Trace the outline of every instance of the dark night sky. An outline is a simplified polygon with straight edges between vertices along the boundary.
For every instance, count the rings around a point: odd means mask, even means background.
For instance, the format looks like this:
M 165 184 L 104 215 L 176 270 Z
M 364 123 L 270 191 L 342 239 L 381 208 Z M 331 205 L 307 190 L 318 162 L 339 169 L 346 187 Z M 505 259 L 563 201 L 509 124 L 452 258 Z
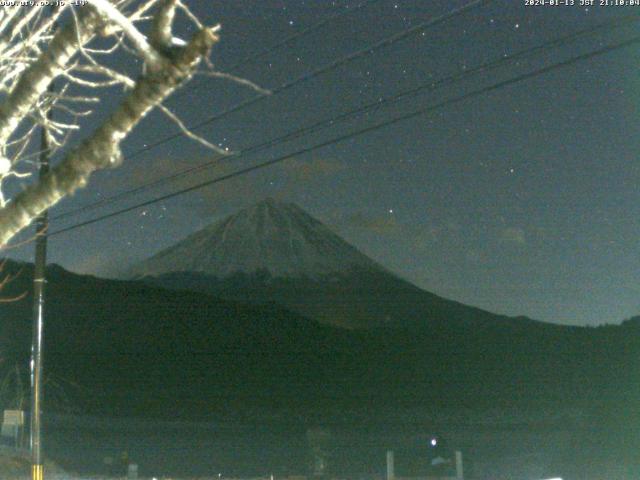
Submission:
M 52 238 L 49 259 L 81 273 L 113 274 L 203 226 L 268 195 L 294 201 L 379 262 L 423 288 L 449 298 L 497 312 L 571 324 L 614 323 L 640 312 L 640 271 L 638 267 L 640 228 L 640 172 L 636 155 L 640 145 L 637 90 L 640 49 L 637 45 L 591 59 L 284 162 L 277 166 Z M 523 1 L 497 1 L 399 42 L 202 128 L 198 133 L 231 149 L 240 149 L 419 84 L 467 69 L 498 57 L 619 16 L 640 13 L 640 7 L 526 7 Z M 285 47 L 239 67 L 236 73 L 270 89 L 389 35 L 466 3 L 462 1 L 381 0 Z M 248 0 L 229 2 L 194 0 L 188 2 L 207 23 L 222 22 L 221 44 L 213 51 L 213 61 L 221 71 L 330 15 L 358 5 L 358 1 Z M 594 35 L 505 68 L 451 85 L 250 157 L 226 160 L 213 168 L 134 198 L 140 200 L 303 147 L 620 40 L 637 34 L 637 23 L 629 27 Z M 55 207 L 55 215 L 207 160 L 212 153 L 183 137 L 125 162 L 121 168 L 94 176 L 89 188 Z M 167 103 L 190 125 L 256 94 L 228 82 L 200 77 Z M 152 114 L 125 144 L 126 155 L 176 130 L 159 114 Z M 110 210 L 106 208 L 53 223 L 53 230 Z M 20 258 L 30 258 L 32 246 L 14 251 Z M 125 206 L 135 200 L 129 198 L 109 208 Z

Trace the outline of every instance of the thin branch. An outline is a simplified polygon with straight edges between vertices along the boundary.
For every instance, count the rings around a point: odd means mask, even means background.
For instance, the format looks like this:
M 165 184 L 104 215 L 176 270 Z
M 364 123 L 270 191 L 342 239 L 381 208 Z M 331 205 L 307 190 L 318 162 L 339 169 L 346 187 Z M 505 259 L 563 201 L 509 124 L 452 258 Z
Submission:
M 67 72 L 65 72 L 61 75 L 71 82 L 78 85 L 90 88 L 102 88 L 109 87 L 114 85 L 121 84 L 122 82 L 114 79 L 105 81 L 94 81 L 83 79 L 73 75 L 72 75 Z
M 153 20 L 151 32 L 151 39 L 156 48 L 165 49 L 170 48 L 173 44 L 172 26 L 175 16 L 176 4 L 176 0 L 161 0 L 159 9 Z
M 23 72 L 11 93 L 0 106 L 0 145 L 5 144 L 21 122 L 47 89 L 52 80 L 64 71 L 65 66 L 78 50 L 76 25 L 71 23 L 57 32 L 46 53 L 41 56 Z M 91 15 L 82 15 L 80 20 L 82 30 L 80 34 L 83 41 L 88 41 L 92 35 L 93 28 L 98 24 L 97 19 Z
M 85 117 L 90 115 L 94 112 L 91 110 L 86 110 L 80 111 L 73 109 L 66 105 L 62 104 L 54 104 L 53 108 L 58 110 L 63 111 L 75 117 Z
M 13 297 L 0 297 L 0 303 L 9 303 L 19 301 L 25 298 L 28 294 L 26 291 L 21 294 Z
M 40 14 L 41 14 L 44 7 L 41 5 L 37 5 L 27 10 L 27 14 L 22 17 L 16 24 L 13 29 L 11 33 L 11 40 L 15 38 L 19 33 L 22 29 L 25 26 L 35 17 Z
M 132 89 L 135 85 L 135 81 L 129 77 L 117 71 L 102 65 L 97 64 L 95 65 L 90 65 L 80 66 L 76 69 L 79 71 L 90 73 L 100 74 L 108 77 Z
M 202 72 L 198 72 L 199 75 L 203 75 L 232 81 L 233 82 L 250 88 L 261 94 L 266 95 L 270 95 L 272 92 L 269 90 L 262 87 L 247 79 L 233 75 L 228 73 L 216 71 L 204 71 Z
M 142 58 L 151 66 L 155 68 L 161 68 L 164 62 L 162 55 L 157 52 L 153 46 L 149 43 L 144 35 L 140 33 L 131 20 L 122 14 L 112 3 L 107 0 L 89 0 L 92 5 L 107 19 L 121 28 L 124 33 L 129 39 Z
M 229 149 L 223 149 L 211 143 L 205 139 L 196 134 L 189 130 L 183 122 L 172 112 L 164 105 L 159 105 L 158 108 L 177 125 L 184 135 L 189 138 L 214 151 L 219 154 L 224 155 L 230 155 L 234 152 L 229 151 Z
M 29 238 L 25 240 L 16 243 L 3 245 L 4 246 L 0 246 L 0 251 L 10 250 L 19 248 L 32 243 L 37 239 L 37 235 L 34 235 Z M 22 269 L 15 275 L 17 277 L 21 273 Z M 47 231 L 46 230 L 42 230 L 43 234 Z M 48 229 L 48 225 L 46 228 Z M 1 266 L 0 270 L 2 270 Z

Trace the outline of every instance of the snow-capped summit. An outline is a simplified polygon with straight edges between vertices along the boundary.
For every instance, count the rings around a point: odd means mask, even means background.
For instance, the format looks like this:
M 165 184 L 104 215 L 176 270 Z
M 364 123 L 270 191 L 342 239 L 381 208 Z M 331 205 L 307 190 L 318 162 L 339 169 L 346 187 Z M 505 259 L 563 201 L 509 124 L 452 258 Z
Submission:
M 382 326 L 412 326 L 435 325 L 440 322 L 453 323 L 461 327 L 511 321 L 484 311 L 448 300 L 421 289 L 390 272 L 360 252 L 296 205 L 267 199 L 201 230 L 134 267 L 131 276 L 165 288 L 197 291 L 229 300 L 255 304 L 275 303 L 318 322 L 350 328 L 368 328 Z
M 268 273 L 271 278 L 303 278 L 316 280 L 332 276 L 341 276 L 356 270 L 385 270 L 342 239 L 295 204 L 268 199 L 244 209 L 191 235 L 182 241 L 156 254 L 136 267 L 134 271 L 136 276 L 154 276 L 178 272 L 192 272 L 223 278 L 240 273 L 250 275 Z

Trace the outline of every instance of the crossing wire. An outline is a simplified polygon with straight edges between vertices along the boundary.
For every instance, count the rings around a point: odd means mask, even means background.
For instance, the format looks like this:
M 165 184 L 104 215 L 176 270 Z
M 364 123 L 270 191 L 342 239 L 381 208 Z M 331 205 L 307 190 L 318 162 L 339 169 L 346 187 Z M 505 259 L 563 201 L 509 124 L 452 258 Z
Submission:
M 485 94 L 550 72 L 570 65 L 640 43 L 640 35 L 621 42 L 607 46 L 591 52 L 569 58 L 563 61 L 496 83 L 415 111 L 334 138 L 245 168 L 205 181 L 196 184 L 128 207 L 51 232 L 48 236 L 55 236 L 141 208 L 219 183 L 265 168 L 295 157 L 378 130 L 382 128 L 421 116 L 439 109 L 453 105 L 477 96 Z
M 51 219 L 56 220 L 96 209 L 150 189 L 170 182 L 178 178 L 201 171 L 216 165 L 221 159 L 236 158 L 241 158 L 251 153 L 255 153 L 319 130 L 325 127 L 332 126 L 371 110 L 386 106 L 426 92 L 430 92 L 448 84 L 465 80 L 469 77 L 503 67 L 506 64 L 525 59 L 552 48 L 559 48 L 570 42 L 582 37 L 620 27 L 640 20 L 640 14 L 633 14 L 593 26 L 550 41 L 540 45 L 525 49 L 506 56 L 501 56 L 494 60 L 452 75 L 425 83 L 381 100 L 373 102 L 337 116 L 328 118 L 286 134 L 243 149 L 228 156 L 219 155 L 208 161 L 196 166 L 191 167 L 101 200 L 55 216 Z
M 411 35 L 435 26 L 450 19 L 491 2 L 493 0 L 475 0 L 458 8 L 449 11 L 443 14 L 387 37 L 375 43 L 303 75 L 294 80 L 284 84 L 267 94 L 261 94 L 233 106 L 228 109 L 197 124 L 187 127 L 190 130 L 197 130 L 234 112 L 241 110 L 266 98 L 280 93 L 288 89 L 305 82 L 345 64 L 372 53 L 379 49 L 393 44 Z M 126 156 L 126 159 L 132 159 L 159 146 L 184 136 L 184 132 L 177 132 L 142 148 Z M 73 214 L 70 212 L 61 214 L 51 219 L 57 219 Z M 110 201 L 106 199 L 96 203 L 100 204 Z
M 188 126 L 188 130 L 197 130 L 229 115 L 253 105 L 269 97 L 279 94 L 296 86 L 307 82 L 339 67 L 394 44 L 414 34 L 435 26 L 489 3 L 493 0 L 474 0 L 462 6 L 430 19 L 415 26 L 384 38 L 370 45 L 305 74 L 274 89 L 268 93 L 264 93 L 238 103 L 227 109 L 196 124 Z M 131 159 L 171 141 L 184 136 L 184 132 L 178 132 L 146 146 L 125 157 Z

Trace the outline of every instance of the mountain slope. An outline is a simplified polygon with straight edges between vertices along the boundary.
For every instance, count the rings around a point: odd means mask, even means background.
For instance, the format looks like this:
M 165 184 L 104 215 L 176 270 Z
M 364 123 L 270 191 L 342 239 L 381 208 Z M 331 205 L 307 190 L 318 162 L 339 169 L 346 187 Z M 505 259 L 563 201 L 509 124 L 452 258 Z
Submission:
M 350 426 L 375 424 L 424 429 L 440 416 L 443 423 L 451 423 L 451 413 L 483 429 L 488 411 L 497 414 L 490 422 L 504 422 L 505 412 L 512 412 L 513 428 L 564 428 L 583 421 L 583 417 L 568 415 L 567 409 L 598 415 L 588 419 L 610 437 L 610 427 L 618 428 L 620 441 L 635 447 L 637 439 L 626 426 L 637 423 L 637 409 L 640 345 L 637 322 L 603 328 L 574 328 L 535 322 L 488 322 L 482 327 L 461 328 L 454 322 L 436 322 L 414 330 L 393 329 L 345 330 L 322 325 L 273 305 L 249 306 L 187 291 L 166 290 L 139 282 L 109 280 L 77 275 L 52 265 L 48 270 L 45 334 L 45 376 L 64 385 L 77 385 L 66 392 L 81 411 L 101 416 L 206 419 L 225 423 L 275 425 L 304 432 L 307 428 L 325 424 Z M 0 303 L 0 372 L 13 368 L 17 361 L 26 373 L 30 341 L 32 296 L 18 302 Z M 10 264 L 4 272 L 22 269 L 24 273 L 1 293 L 5 297 L 31 290 L 32 266 Z M 47 388 L 46 412 L 56 411 L 53 386 Z
M 323 364 L 324 356 L 334 349 L 344 349 L 359 342 L 342 331 L 321 325 L 275 306 L 253 306 L 222 300 L 198 293 L 166 290 L 139 282 L 109 280 L 71 273 L 57 266 L 47 268 L 47 284 L 45 314 L 45 352 L 47 373 L 82 387 L 82 409 L 119 415 L 164 415 L 171 410 L 178 416 L 199 416 L 222 407 L 231 409 L 238 404 L 245 405 L 270 400 L 257 392 L 264 391 L 275 397 L 289 395 L 290 385 L 296 382 L 306 382 L 299 394 L 301 399 L 314 394 L 326 377 L 334 374 L 334 363 Z M 12 368 L 16 362 L 26 367 L 31 343 L 32 265 L 8 262 L 3 273 L 22 273 L 1 292 L 5 299 L 28 291 L 28 297 L 16 302 L 0 303 L 0 368 Z M 224 406 L 210 400 L 221 397 L 228 400 Z
M 174 246 L 162 251 L 136 267 L 133 273 L 139 276 L 155 276 L 169 272 L 192 272 L 225 277 L 239 273 L 250 275 L 255 275 L 265 272 L 274 277 L 321 279 L 329 275 L 349 274 L 353 269 L 376 270 L 383 271 L 381 267 L 332 232 L 321 223 L 293 204 L 268 199 L 252 207 L 241 211 L 188 237 Z
M 129 275 L 166 288 L 196 290 L 229 299 L 259 304 L 273 302 L 320 322 L 350 328 L 366 328 L 390 326 L 404 328 L 418 327 L 439 322 L 449 322 L 457 326 L 500 324 L 532 321 L 524 318 L 513 319 L 463 305 L 422 290 L 393 274 L 360 252 L 296 205 L 269 199 L 243 210 L 188 237 L 184 240 L 160 252 L 133 268 Z

